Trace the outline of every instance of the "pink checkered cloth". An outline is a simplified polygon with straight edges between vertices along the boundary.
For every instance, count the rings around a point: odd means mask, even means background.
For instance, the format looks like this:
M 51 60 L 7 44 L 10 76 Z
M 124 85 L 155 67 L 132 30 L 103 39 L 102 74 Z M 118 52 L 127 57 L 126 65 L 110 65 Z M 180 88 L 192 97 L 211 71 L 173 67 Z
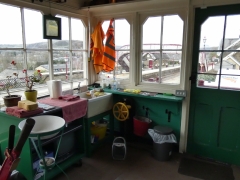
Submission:
M 38 102 L 45 104 L 62 108 L 63 117 L 67 123 L 73 121 L 86 115 L 87 109 L 87 99 L 76 99 L 72 101 L 68 101 L 60 99 L 56 99 L 48 97 L 49 98 L 39 99 Z
M 73 101 L 81 98 L 79 96 L 69 95 L 63 95 L 65 96 L 61 96 L 57 99 L 61 99 L 67 101 Z
M 38 108 L 34 110 L 26 110 L 22 108 L 17 107 L 19 106 L 14 106 L 12 107 L 7 107 L 6 109 L 6 113 L 10 115 L 17 116 L 15 117 L 21 118 L 33 116 L 38 114 L 43 113 L 43 109 L 42 108 Z

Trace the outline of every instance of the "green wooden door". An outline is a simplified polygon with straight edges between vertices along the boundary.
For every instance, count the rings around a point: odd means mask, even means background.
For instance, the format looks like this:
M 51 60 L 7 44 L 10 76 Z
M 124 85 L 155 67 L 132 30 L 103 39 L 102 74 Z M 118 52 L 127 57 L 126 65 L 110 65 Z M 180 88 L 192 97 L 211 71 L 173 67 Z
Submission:
M 240 165 L 240 91 L 240 22 L 240 4 L 236 5 L 211 7 L 205 9 L 197 8 L 195 15 L 194 37 L 192 70 L 191 81 L 191 93 L 188 138 L 187 152 L 219 161 Z

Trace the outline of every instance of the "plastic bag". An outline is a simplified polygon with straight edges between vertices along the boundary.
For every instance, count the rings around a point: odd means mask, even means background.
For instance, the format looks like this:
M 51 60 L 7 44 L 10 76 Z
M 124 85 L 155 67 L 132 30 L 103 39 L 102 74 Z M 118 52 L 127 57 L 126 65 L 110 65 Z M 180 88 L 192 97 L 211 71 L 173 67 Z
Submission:
M 152 138 L 154 142 L 159 144 L 166 143 L 177 143 L 177 142 L 176 138 L 174 134 L 164 135 L 159 134 L 157 133 L 152 129 L 148 129 L 148 132 L 149 134 Z

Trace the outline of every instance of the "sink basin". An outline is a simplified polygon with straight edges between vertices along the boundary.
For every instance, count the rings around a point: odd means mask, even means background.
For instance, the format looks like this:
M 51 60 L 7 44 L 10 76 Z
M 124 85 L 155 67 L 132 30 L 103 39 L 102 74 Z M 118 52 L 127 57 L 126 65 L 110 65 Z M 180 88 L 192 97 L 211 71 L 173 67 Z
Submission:
M 65 124 L 65 120 L 62 118 L 57 116 L 49 115 L 41 115 L 43 116 L 38 116 L 30 117 L 35 120 L 35 124 L 30 134 L 30 137 L 32 137 L 37 140 L 37 136 L 40 135 L 41 135 L 41 139 L 47 139 L 52 137 L 56 135 L 59 131 Z M 18 126 L 20 130 L 22 130 L 26 121 L 26 119 L 20 122 Z M 44 136 L 45 135 L 47 136 Z
M 91 98 L 93 97 L 87 95 L 86 92 L 81 92 L 83 93 L 75 94 L 76 95 L 80 96 L 80 98 L 84 98 L 88 100 L 88 107 L 87 112 L 85 117 L 89 118 L 104 112 L 109 110 L 112 109 L 113 105 L 113 102 L 112 93 L 110 93 L 104 92 L 104 95 L 96 97 Z

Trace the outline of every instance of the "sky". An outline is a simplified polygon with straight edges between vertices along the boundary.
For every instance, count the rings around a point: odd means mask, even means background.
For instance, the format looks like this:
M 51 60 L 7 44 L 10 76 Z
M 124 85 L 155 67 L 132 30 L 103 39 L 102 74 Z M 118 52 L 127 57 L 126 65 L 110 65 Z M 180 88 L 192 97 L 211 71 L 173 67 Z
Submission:
M 0 44 L 21 44 L 22 42 L 21 16 L 20 10 L 17 8 L 12 8 L 8 6 L 4 5 L 0 5 L 0 22 L 1 26 L 0 31 Z M 24 11 L 25 26 L 25 30 L 27 35 L 26 40 L 27 44 L 39 42 L 47 42 L 47 40 L 43 39 L 42 18 L 42 13 L 38 12 L 32 10 L 26 9 Z M 75 39 L 79 40 L 83 40 L 84 36 L 83 29 L 83 25 L 81 20 L 72 18 L 72 38 Z M 67 17 L 62 17 L 61 15 L 62 21 L 62 40 L 68 40 L 69 38 L 68 21 Z
M 217 16 L 215 17 L 211 17 L 206 20 L 203 24 L 201 28 L 201 36 L 200 47 L 203 47 L 204 45 L 204 40 L 203 42 L 204 36 L 206 39 L 205 45 L 206 47 L 215 46 L 219 46 L 219 44 L 223 36 L 224 20 L 224 16 Z M 227 21 L 226 31 L 225 38 L 239 38 L 240 32 L 240 15 L 231 15 L 233 16 L 228 16 Z

